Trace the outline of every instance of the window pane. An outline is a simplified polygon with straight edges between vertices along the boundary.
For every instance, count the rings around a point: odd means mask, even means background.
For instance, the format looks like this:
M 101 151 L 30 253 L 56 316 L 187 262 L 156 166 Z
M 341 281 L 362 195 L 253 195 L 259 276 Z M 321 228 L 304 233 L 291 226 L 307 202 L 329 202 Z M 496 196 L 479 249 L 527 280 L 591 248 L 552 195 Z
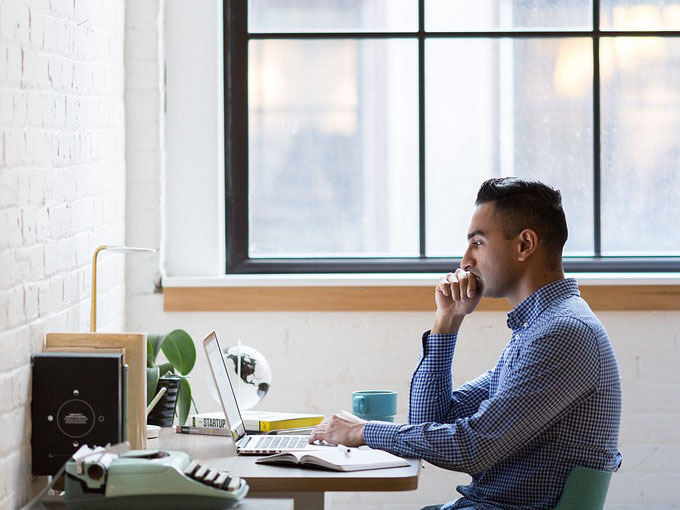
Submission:
M 253 40 L 249 47 L 249 124 L 250 256 L 255 257 L 280 256 L 412 256 L 418 254 L 418 107 L 417 42 L 413 40 L 317 40 L 313 41 Z
M 272 32 L 353 32 L 418 31 L 418 0 L 248 0 L 248 28 L 251 33 Z
M 501 30 L 588 29 L 592 28 L 592 2 L 588 0 L 558 0 L 550 2 L 543 0 L 486 0 L 474 2 L 467 0 L 425 0 L 425 27 L 427 31 L 482 31 Z
M 637 254 L 680 255 L 680 169 L 680 40 L 673 38 L 602 38 L 600 51 L 602 64 L 601 92 L 602 98 L 602 252 L 608 255 Z
M 592 42 L 588 39 L 504 39 L 429 40 L 426 46 L 426 181 L 427 247 L 429 256 L 461 256 L 466 248 L 468 226 L 479 184 L 487 178 L 513 175 L 540 180 L 561 189 L 570 232 L 565 255 L 593 254 L 592 135 Z
M 627 0 L 602 0 L 600 9 L 601 25 L 602 29 L 625 30 L 680 30 L 680 2 L 671 0 L 662 0 L 638 2 Z

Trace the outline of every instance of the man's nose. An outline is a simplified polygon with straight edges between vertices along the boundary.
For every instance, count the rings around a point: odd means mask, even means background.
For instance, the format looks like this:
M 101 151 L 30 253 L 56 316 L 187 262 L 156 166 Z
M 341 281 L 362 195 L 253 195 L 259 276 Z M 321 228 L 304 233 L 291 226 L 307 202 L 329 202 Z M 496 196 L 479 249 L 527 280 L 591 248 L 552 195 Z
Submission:
M 460 266 L 463 270 L 468 271 L 473 267 L 474 267 L 474 261 L 470 254 L 470 249 L 468 246 L 468 248 L 465 252 L 463 258 L 461 259 Z

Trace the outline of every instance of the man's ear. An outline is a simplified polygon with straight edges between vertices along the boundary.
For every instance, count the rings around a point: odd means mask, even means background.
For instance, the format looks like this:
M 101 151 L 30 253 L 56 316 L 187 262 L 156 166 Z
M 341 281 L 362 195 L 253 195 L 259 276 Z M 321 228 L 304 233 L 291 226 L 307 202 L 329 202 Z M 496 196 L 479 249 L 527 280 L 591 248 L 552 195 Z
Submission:
M 528 260 L 536 251 L 538 249 L 539 241 L 537 233 L 532 229 L 525 229 L 518 234 L 517 253 L 517 260 L 521 262 Z

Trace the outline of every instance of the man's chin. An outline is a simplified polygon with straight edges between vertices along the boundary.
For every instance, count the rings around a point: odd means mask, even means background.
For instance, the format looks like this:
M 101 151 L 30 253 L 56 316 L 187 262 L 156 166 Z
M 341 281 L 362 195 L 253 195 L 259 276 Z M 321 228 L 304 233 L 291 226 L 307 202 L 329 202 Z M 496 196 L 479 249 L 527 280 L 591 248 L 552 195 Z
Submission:
M 490 298 L 497 298 L 499 297 L 493 288 L 488 287 L 481 281 L 479 277 L 477 279 L 477 285 L 478 291 L 481 297 Z

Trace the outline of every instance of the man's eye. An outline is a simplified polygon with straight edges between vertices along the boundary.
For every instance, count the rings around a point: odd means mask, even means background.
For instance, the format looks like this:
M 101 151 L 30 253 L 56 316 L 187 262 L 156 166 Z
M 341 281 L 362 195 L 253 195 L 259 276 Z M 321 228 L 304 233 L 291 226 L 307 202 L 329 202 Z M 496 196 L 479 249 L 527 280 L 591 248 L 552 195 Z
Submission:
M 476 247 L 479 247 L 482 243 L 479 241 L 472 241 L 471 244 Z

